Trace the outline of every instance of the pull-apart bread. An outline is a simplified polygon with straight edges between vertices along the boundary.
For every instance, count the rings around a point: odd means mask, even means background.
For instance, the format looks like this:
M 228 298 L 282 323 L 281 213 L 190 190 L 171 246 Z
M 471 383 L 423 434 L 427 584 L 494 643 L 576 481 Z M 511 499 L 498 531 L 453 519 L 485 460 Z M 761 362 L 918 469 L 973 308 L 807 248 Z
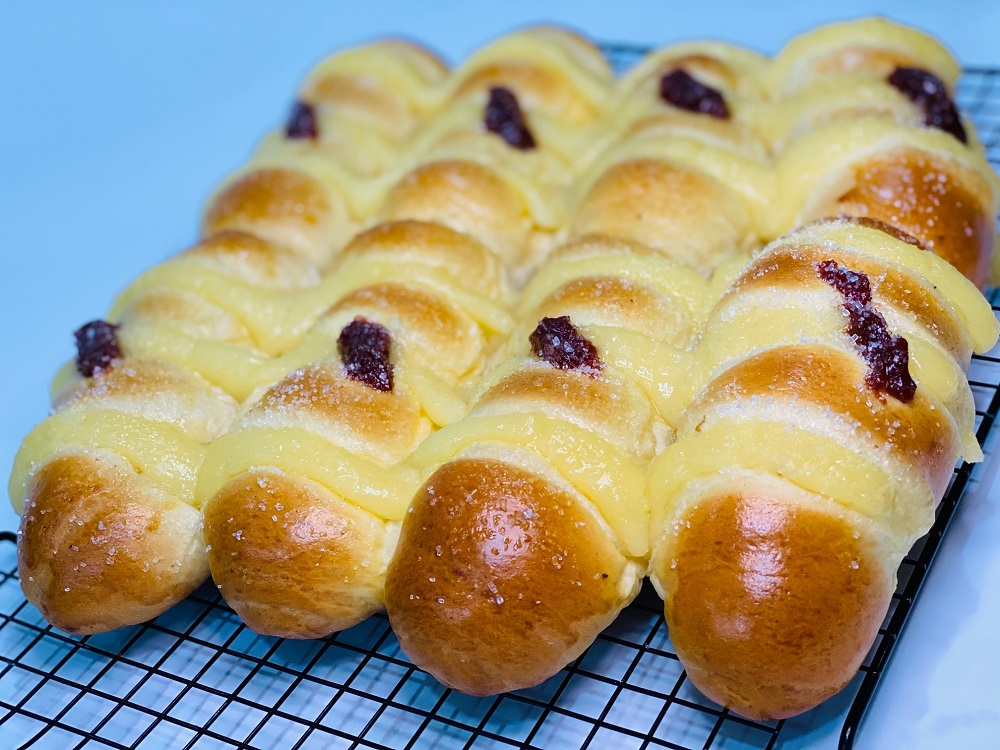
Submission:
M 453 70 L 413 43 L 389 40 L 334 54 L 309 73 L 284 122 L 209 199 L 198 244 L 138 277 L 106 314 L 76 331 L 77 355 L 54 379 L 53 413 L 25 438 L 10 481 L 10 498 L 22 515 L 18 558 L 25 594 L 52 624 L 72 633 L 100 632 L 154 618 L 212 576 L 227 602 L 256 631 L 290 638 L 322 637 L 385 608 L 406 654 L 449 686 L 480 696 L 535 685 L 578 656 L 635 596 L 647 575 L 663 597 L 671 637 L 692 681 L 710 697 L 744 716 L 771 720 L 804 711 L 842 688 L 857 670 L 887 610 L 901 556 L 930 526 L 956 460 L 981 460 L 967 375 L 971 355 L 995 344 L 998 325 L 983 295 L 994 250 L 1000 184 L 953 95 L 960 68 L 940 44 L 910 28 L 871 19 L 823 27 L 795 39 L 773 58 L 719 42 L 689 42 L 656 50 L 618 77 L 595 45 L 566 30 L 538 26 L 491 42 Z

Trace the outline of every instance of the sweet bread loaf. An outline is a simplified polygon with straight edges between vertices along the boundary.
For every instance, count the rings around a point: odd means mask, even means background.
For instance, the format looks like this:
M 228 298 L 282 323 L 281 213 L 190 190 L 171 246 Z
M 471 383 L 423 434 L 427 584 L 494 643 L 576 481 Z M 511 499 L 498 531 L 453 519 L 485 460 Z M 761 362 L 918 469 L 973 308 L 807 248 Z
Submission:
M 697 355 L 706 384 L 682 414 L 676 442 L 657 458 L 648 481 L 653 515 L 651 578 L 663 596 L 672 642 L 692 681 L 711 698 L 742 715 L 757 719 L 779 719 L 808 709 L 841 689 L 854 675 L 875 638 L 895 588 L 895 570 L 915 540 L 929 529 L 957 459 L 982 460 L 974 432 L 974 405 L 965 374 L 972 351 L 986 351 L 997 341 L 998 325 L 986 300 L 951 265 L 897 234 L 846 220 L 811 225 L 771 244 L 738 277 L 710 314 Z
M 646 570 L 648 510 L 643 489 L 646 469 L 655 454 L 672 439 L 672 425 L 660 414 L 673 412 L 668 384 L 696 327 L 707 285 L 695 272 L 639 244 L 596 235 L 574 241 L 553 254 L 524 292 L 518 316 L 520 324 L 506 349 L 507 357 L 484 379 L 466 417 L 430 436 L 409 461 L 420 469 L 424 480 L 405 516 L 386 580 L 386 609 L 403 651 L 448 686 L 479 696 L 536 685 L 579 655 L 637 593 Z

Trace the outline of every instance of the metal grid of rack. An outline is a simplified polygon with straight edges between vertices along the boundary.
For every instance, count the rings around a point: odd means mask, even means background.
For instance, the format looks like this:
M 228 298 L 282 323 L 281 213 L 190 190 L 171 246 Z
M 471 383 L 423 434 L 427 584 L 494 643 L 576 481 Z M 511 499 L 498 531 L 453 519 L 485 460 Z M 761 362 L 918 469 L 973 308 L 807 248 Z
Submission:
M 259 636 L 244 626 L 209 584 L 156 621 L 107 634 L 75 638 L 54 630 L 23 597 L 17 577 L 15 535 L 0 532 L 0 733 L 4 746 L 143 749 L 190 748 L 536 748 L 573 747 L 660 748 L 775 748 L 785 723 L 748 721 L 708 701 L 691 685 L 671 648 L 660 601 L 649 585 L 584 655 L 535 689 L 478 700 L 447 689 L 411 664 L 402 653 L 384 615 L 375 616 L 356 627 L 321 640 L 300 642 Z M 958 467 L 931 532 L 916 545 L 899 569 L 899 586 L 877 640 L 850 690 L 856 692 L 841 733 L 841 748 L 850 748 L 940 541 L 969 481 L 972 466 Z M 959 103 L 974 117 L 993 164 L 1000 164 L 1000 70 L 969 70 L 959 86 Z M 977 405 L 978 436 L 983 443 L 1000 409 L 1000 356 L 975 357 L 971 377 Z M 644 51 L 628 45 L 604 45 L 615 65 L 623 68 Z M 993 310 L 1000 311 L 1000 290 L 992 291 Z

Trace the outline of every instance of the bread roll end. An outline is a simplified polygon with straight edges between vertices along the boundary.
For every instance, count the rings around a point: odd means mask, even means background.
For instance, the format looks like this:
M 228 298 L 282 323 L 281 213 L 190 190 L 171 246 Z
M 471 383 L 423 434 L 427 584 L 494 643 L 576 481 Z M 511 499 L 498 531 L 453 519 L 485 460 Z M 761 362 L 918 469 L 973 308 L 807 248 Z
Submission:
M 73 634 L 92 634 L 137 624 L 158 616 L 193 591 L 207 577 L 208 567 L 200 535 L 201 517 L 197 510 L 180 501 L 165 498 L 118 456 L 96 452 L 87 454 L 71 453 L 55 457 L 37 469 L 28 486 L 21 522 L 18 549 L 20 578 L 25 595 L 55 627 Z
M 541 475 L 501 460 L 459 458 L 439 468 L 420 489 L 403 524 L 396 554 L 390 563 L 386 583 L 386 607 L 402 648 L 413 661 L 448 686 L 473 695 L 488 695 L 537 685 L 577 657 L 612 620 L 636 593 L 642 576 L 636 565 L 623 556 L 583 499 Z
M 665 611 L 672 642 L 693 683 L 708 697 L 739 714 L 755 720 L 777 720 L 799 714 L 835 694 L 853 678 L 876 637 L 894 590 L 894 565 L 885 560 L 872 536 L 846 518 L 802 504 L 799 491 L 775 480 L 758 487 L 736 488 L 731 484 L 703 497 L 681 517 L 672 550 L 655 558 L 653 575 L 665 595 Z
M 261 634 L 290 638 L 316 638 L 351 627 L 382 608 L 387 530 L 385 522 L 310 481 L 267 469 L 255 469 L 232 479 L 205 507 L 205 536 L 212 575 L 224 598 L 250 628 Z

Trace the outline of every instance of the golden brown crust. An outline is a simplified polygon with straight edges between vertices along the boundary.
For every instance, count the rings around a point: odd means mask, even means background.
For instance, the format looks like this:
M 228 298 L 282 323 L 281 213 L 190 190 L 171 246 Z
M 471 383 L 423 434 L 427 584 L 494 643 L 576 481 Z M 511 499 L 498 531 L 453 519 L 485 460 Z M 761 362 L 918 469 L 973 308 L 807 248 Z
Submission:
M 314 82 L 302 96 L 307 100 L 333 107 L 339 113 L 346 110 L 355 117 L 363 117 L 365 122 L 396 138 L 402 138 L 413 131 L 419 121 L 410 103 L 402 93 L 387 88 L 376 79 L 352 74 L 331 74 Z
M 529 235 L 530 221 L 525 208 L 513 190 L 489 168 L 473 162 L 452 160 L 434 162 L 418 167 L 401 180 L 386 197 L 382 210 L 382 220 L 411 219 L 442 224 L 454 230 L 476 238 L 495 251 L 509 267 L 521 257 Z
M 411 131 L 418 117 L 412 91 L 400 87 L 398 81 L 385 79 L 377 69 L 362 72 L 355 69 L 337 69 L 337 55 L 317 68 L 299 94 L 302 99 L 352 111 L 354 115 L 367 115 L 366 120 L 399 138 Z M 346 56 L 373 51 L 376 47 L 379 58 L 401 62 L 411 74 L 425 86 L 440 82 L 447 75 L 447 68 L 440 59 L 424 47 L 404 39 L 383 39 L 368 48 L 348 50 Z
M 679 521 L 689 527 L 679 536 L 672 557 L 660 558 L 657 573 L 665 591 L 666 614 L 671 640 L 693 683 L 710 698 L 746 717 L 758 720 L 780 719 L 800 713 L 836 693 L 850 681 L 875 638 L 895 585 L 877 552 L 874 542 L 848 521 L 748 488 L 700 498 L 695 508 Z
M 433 267 L 439 269 L 469 288 L 489 297 L 496 296 L 500 272 L 496 256 L 472 237 L 453 230 L 439 224 L 408 220 L 381 223 L 356 235 L 341 253 L 339 262 L 343 263 L 356 259 L 384 256 L 398 263 Z
M 259 168 L 246 173 L 228 185 L 210 204 L 203 221 L 203 235 L 208 236 L 224 230 L 239 230 L 253 234 L 294 250 L 320 263 L 328 259 L 331 245 L 344 233 L 348 223 L 342 207 L 318 180 L 304 172 L 287 168 Z
M 923 475 L 937 497 L 943 495 L 951 476 L 955 458 L 961 451 L 960 436 L 923 389 L 918 388 L 912 402 L 904 403 L 893 397 L 877 394 L 866 387 L 864 366 L 858 358 L 826 347 L 813 345 L 797 345 L 775 348 L 750 357 L 732 366 L 708 385 L 686 412 L 687 418 L 694 423 L 715 406 L 738 401 L 768 400 L 794 411 L 801 404 L 811 404 L 854 426 L 858 433 L 858 442 L 866 440 L 891 452 L 893 458 Z
M 537 318 L 569 315 L 572 319 L 576 319 L 575 311 L 587 311 L 589 319 L 597 317 L 605 324 L 624 328 L 642 333 L 654 340 L 670 337 L 670 332 L 676 332 L 678 344 L 683 346 L 689 334 L 690 322 L 674 301 L 646 285 L 618 276 L 595 276 L 575 279 L 561 286 L 543 301 L 533 316 Z M 599 299 L 599 307 L 595 304 Z
M 234 230 L 224 230 L 212 234 L 184 252 L 180 257 L 195 258 L 230 275 L 260 286 L 282 289 L 303 286 L 316 280 L 316 273 L 313 267 L 292 251 L 244 231 Z
M 131 329 L 145 325 L 168 326 L 191 338 L 231 343 L 252 345 L 255 340 L 243 321 L 195 292 L 164 287 L 145 291 L 128 302 L 115 317 L 122 327 L 122 337 L 127 338 Z
M 236 413 L 237 402 L 199 377 L 173 365 L 148 359 L 125 359 L 90 378 L 84 378 L 77 373 L 54 394 L 53 405 L 56 410 L 100 408 L 114 410 L 175 425 L 188 436 L 200 443 L 207 443 L 222 434 L 228 427 Z
M 990 198 L 990 189 L 982 177 L 952 162 L 946 163 L 928 154 L 910 149 L 901 149 L 870 157 L 855 167 L 855 186 L 837 199 L 836 211 L 850 215 L 870 216 L 896 226 L 919 240 L 929 249 L 949 262 L 981 288 L 988 282 L 991 258 L 996 236 Z
M 333 429 L 351 434 L 350 444 L 360 453 L 372 453 L 375 460 L 390 462 L 401 460 L 414 450 L 425 432 L 419 406 L 412 399 L 401 398 L 394 392 L 383 392 L 329 370 L 320 364 L 293 372 L 269 389 L 249 410 L 244 421 L 273 422 L 305 415 L 320 425 L 328 425 Z
M 447 685 L 473 695 L 485 695 L 532 686 L 546 679 L 583 651 L 629 600 L 620 592 L 627 562 L 582 502 L 542 477 L 506 462 L 480 459 L 456 459 L 436 471 L 418 493 L 404 521 L 396 554 L 389 566 L 386 584 L 386 605 L 391 623 L 407 656 Z
M 51 459 L 36 471 L 26 494 L 18 547 L 20 578 L 26 596 L 54 626 L 74 634 L 97 633 L 139 623 L 157 616 L 191 593 L 208 576 L 208 566 L 199 530 L 201 521 L 200 513 L 183 502 L 162 498 L 127 464 L 108 454 L 68 454 Z
M 749 210 L 732 191 L 714 178 L 679 165 L 652 159 L 638 159 L 620 163 L 607 170 L 596 182 L 577 210 L 573 231 L 575 235 L 602 234 L 640 242 L 707 275 L 724 259 L 745 246 L 750 230 Z
M 208 554 L 212 575 L 226 601 L 253 630 L 262 634 L 293 638 L 317 638 L 356 624 L 381 608 L 386 534 L 384 524 L 372 515 L 339 498 L 317 484 L 267 469 L 256 469 L 234 478 L 205 507 L 205 535 L 212 542 Z
M 536 366 L 525 366 L 508 375 L 477 399 L 473 414 L 539 412 L 574 423 L 591 431 L 630 454 L 651 457 L 654 449 L 652 438 L 653 411 L 644 397 L 636 393 L 631 381 L 619 381 L 601 373 L 595 376 L 582 372 L 562 370 L 541 362 Z
M 726 293 L 725 299 L 735 299 L 746 293 L 779 290 L 792 290 L 819 289 L 827 286 L 816 271 L 816 264 L 831 259 L 856 272 L 864 273 L 869 277 L 876 300 L 885 302 L 903 312 L 934 336 L 942 346 L 952 354 L 959 363 L 966 364 L 971 353 L 968 337 L 954 309 L 918 275 L 904 268 L 888 265 L 861 255 L 818 245 L 795 244 L 786 246 L 782 252 L 771 252 L 751 263 Z

